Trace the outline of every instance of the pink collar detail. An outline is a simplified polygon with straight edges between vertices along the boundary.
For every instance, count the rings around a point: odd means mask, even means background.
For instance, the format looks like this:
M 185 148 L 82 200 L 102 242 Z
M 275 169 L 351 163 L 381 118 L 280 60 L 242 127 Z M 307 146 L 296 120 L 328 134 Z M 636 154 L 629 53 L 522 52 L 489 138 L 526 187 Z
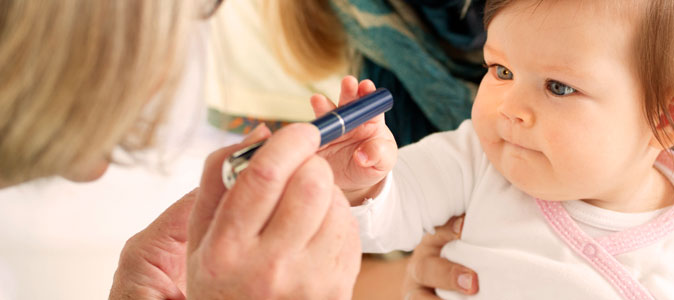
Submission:
M 628 230 L 610 236 L 603 244 L 583 232 L 559 202 L 551 202 L 535 199 L 538 205 L 548 223 L 566 244 L 595 268 L 601 274 L 605 277 L 624 299 L 639 300 L 654 299 L 648 290 L 626 270 L 623 265 L 614 258 L 613 252 L 639 248 L 656 241 L 667 232 L 671 232 L 672 216 L 674 216 L 674 210 L 670 210 L 656 219 L 633 230 Z M 670 224 L 668 230 L 659 230 L 656 235 L 640 235 L 646 230 L 651 233 L 654 228 L 666 227 L 655 222 L 664 218 L 668 217 L 666 223 Z
M 637 280 L 633 277 L 621 263 L 616 260 L 614 256 L 651 245 L 674 231 L 674 208 L 671 208 L 656 218 L 645 224 L 600 238 L 595 240 L 584 232 L 570 216 L 564 207 L 558 202 L 551 202 L 535 199 L 547 222 L 552 228 L 576 253 L 587 261 L 615 287 L 624 299 L 654 299 L 648 290 Z M 661 153 L 656 161 L 656 166 L 666 170 L 672 170 L 674 176 L 674 152 L 668 150 Z

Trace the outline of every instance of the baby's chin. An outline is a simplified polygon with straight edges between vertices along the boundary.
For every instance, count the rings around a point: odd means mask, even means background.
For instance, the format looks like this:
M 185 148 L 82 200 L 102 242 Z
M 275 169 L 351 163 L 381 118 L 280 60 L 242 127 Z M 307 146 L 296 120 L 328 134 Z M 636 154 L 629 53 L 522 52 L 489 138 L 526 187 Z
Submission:
M 548 190 L 544 190 L 540 188 L 536 189 L 532 188 L 521 188 L 517 187 L 521 190 L 532 197 L 536 199 L 555 202 L 561 202 L 575 200 L 580 199 L 562 191 Z M 512 184 L 516 186 L 518 185 Z
M 566 190 L 562 188 L 559 182 L 539 182 L 541 178 L 534 179 L 532 176 L 512 176 L 512 174 L 501 174 L 514 186 L 531 197 L 542 200 L 559 202 L 579 199 L 578 197 L 573 195 Z

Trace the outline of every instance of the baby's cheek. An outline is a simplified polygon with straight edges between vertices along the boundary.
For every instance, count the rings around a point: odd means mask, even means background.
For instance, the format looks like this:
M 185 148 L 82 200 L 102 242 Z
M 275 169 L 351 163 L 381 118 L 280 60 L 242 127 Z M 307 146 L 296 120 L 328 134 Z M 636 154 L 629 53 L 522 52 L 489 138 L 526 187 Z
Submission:
M 578 193 L 577 197 L 586 197 L 597 189 L 599 184 L 606 181 L 607 170 L 603 164 L 605 159 L 600 156 L 596 156 L 597 152 L 591 151 L 577 145 L 569 145 L 559 156 L 559 160 L 557 166 L 560 174 L 570 191 L 574 191 Z
M 554 169 L 553 171 L 557 177 L 563 180 L 574 180 L 583 177 L 585 167 L 592 163 L 592 159 L 588 155 L 594 153 L 585 146 L 589 143 L 579 139 L 579 135 L 573 132 L 574 130 L 559 128 L 552 128 L 544 134 L 546 142 L 545 149 L 545 154 Z
M 486 134 L 487 134 L 491 131 L 495 131 L 496 124 L 497 120 L 497 115 L 495 109 L 490 109 L 491 105 L 484 100 L 478 98 L 473 106 L 471 119 L 474 125 L 475 129 L 479 136 L 487 138 Z

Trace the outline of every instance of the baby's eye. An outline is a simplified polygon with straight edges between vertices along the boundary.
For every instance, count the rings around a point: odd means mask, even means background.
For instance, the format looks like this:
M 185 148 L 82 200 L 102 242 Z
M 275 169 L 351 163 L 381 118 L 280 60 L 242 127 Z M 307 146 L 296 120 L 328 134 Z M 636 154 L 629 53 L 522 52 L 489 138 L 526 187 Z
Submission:
M 513 74 L 510 70 L 505 67 L 501 65 L 495 65 L 496 69 L 495 68 L 496 74 L 496 75 L 499 79 L 506 80 L 512 80 L 513 78 Z
M 546 85 L 547 89 L 555 95 L 558 96 L 564 96 L 575 93 L 576 91 L 575 89 L 558 81 L 551 80 L 549 81 L 548 81 Z

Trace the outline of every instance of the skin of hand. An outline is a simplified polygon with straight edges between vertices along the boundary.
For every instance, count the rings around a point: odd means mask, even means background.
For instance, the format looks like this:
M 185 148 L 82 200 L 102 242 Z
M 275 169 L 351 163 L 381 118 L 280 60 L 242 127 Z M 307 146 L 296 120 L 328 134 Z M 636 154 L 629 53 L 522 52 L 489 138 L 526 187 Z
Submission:
M 170 207 L 145 229 L 129 239 L 122 250 L 117 270 L 115 273 L 109 299 L 113 300 L 132 299 L 185 299 L 186 281 L 186 268 L 188 232 L 188 220 L 193 207 L 199 193 L 199 189 L 195 189 Z M 224 154 L 228 155 L 269 136 L 269 131 L 265 126 L 257 127 L 241 144 L 230 146 L 219 151 Z
M 360 246 L 355 221 L 351 218 L 346 201 L 335 186 L 326 187 L 307 176 L 322 172 L 330 183 L 331 176 L 326 163 L 317 162 L 320 158 L 312 156 L 293 174 L 283 199 L 265 227 L 258 237 L 245 243 L 228 240 L 229 234 L 219 238 L 212 233 L 215 229 L 213 217 L 224 212 L 214 212 L 226 197 L 221 197 L 225 192 L 220 175 L 221 162 L 234 152 L 269 136 L 269 130 L 263 126 L 255 130 L 240 144 L 222 149 L 212 154 L 206 164 L 201 189 L 196 189 L 171 206 L 148 227 L 128 240 L 121 254 L 118 268 L 115 274 L 109 299 L 284 299 L 349 299 L 360 261 Z M 190 250 L 190 278 L 186 266 L 188 249 L 188 222 L 194 239 L 199 239 Z M 245 225 L 232 217 L 233 223 L 219 225 L 218 230 L 235 229 L 234 234 Z M 225 254 L 245 253 L 228 261 L 217 254 L 221 252 Z M 309 187 L 309 194 L 293 198 L 303 187 Z M 238 246 L 255 247 L 254 243 L 258 244 L 255 254 Z M 307 221 L 301 220 L 305 213 L 316 215 Z M 228 212 L 234 215 L 238 212 L 245 213 L 244 207 Z M 185 297 L 188 283 L 194 292 Z M 199 220 L 189 222 L 191 213 Z M 302 233 L 303 238 L 295 237 L 294 233 Z M 310 231 L 315 233 L 307 240 Z M 301 218 L 297 223 L 292 218 Z M 206 265 L 201 267 L 193 262 Z
M 332 172 L 327 162 L 316 154 L 319 144 L 319 131 L 311 124 L 293 124 L 283 128 L 268 139 L 252 158 L 247 169 L 240 174 L 231 190 L 226 190 L 222 182 L 221 169 L 223 161 L 233 152 L 225 150 L 215 152 L 208 158 L 203 172 L 201 184 L 190 220 L 187 256 L 187 298 L 203 300 L 216 299 L 350 299 L 360 264 L 360 243 L 357 223 L 350 213 L 348 203 L 343 194 L 334 184 Z
M 408 263 L 407 269 L 403 285 L 402 294 L 405 300 L 440 300 L 433 289 L 437 288 L 455 291 L 468 295 L 476 294 L 479 290 L 477 274 L 464 266 L 457 264 L 440 257 L 440 253 L 442 248 L 445 244 L 454 240 L 460 239 L 463 223 L 464 216 L 452 217 L 445 225 L 436 228 L 435 234 L 429 234 L 425 235 L 421 242 L 414 251 Z
M 318 153 L 328 161 L 333 170 L 335 182 L 343 191 L 351 205 L 360 205 L 364 199 L 375 197 L 379 192 L 386 176 L 394 166 L 397 156 L 397 146 L 394 138 L 384 121 L 384 115 L 381 114 L 350 132 L 321 148 Z M 342 106 L 375 91 L 375 85 L 369 80 L 365 80 L 359 83 L 353 76 L 346 76 L 342 81 L 338 106 Z M 334 104 L 323 95 L 315 95 L 310 99 L 315 115 L 319 117 L 335 108 Z
M 186 267 L 185 263 L 187 246 L 187 230 L 188 218 L 199 190 L 195 189 L 170 207 L 145 229 L 129 239 L 122 250 L 117 271 L 115 273 L 109 299 L 113 300 L 132 299 L 154 299 L 158 300 L 171 299 L 184 299 Z

